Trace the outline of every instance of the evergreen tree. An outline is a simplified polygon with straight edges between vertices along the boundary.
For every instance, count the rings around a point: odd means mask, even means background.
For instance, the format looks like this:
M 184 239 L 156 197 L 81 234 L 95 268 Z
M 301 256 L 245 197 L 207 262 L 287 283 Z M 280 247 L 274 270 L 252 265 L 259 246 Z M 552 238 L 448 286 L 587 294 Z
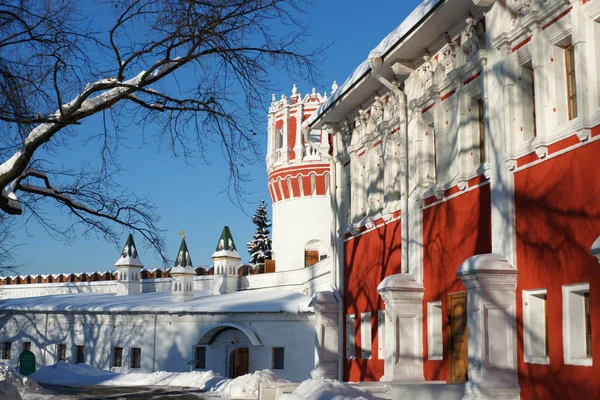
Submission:
M 248 252 L 251 257 L 250 262 L 255 264 L 264 262 L 264 260 L 271 259 L 271 240 L 269 236 L 271 224 L 267 217 L 267 205 L 264 200 L 261 201 L 251 221 L 257 226 L 256 232 L 253 237 L 253 240 L 247 243 L 247 248 Z

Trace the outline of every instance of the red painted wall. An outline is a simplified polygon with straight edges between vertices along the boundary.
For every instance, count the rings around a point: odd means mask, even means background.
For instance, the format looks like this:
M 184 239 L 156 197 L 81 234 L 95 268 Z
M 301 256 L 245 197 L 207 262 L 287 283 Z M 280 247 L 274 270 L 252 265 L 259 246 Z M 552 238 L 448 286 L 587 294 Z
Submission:
M 401 237 L 400 220 L 398 219 L 387 224 L 344 242 L 344 258 L 345 282 L 344 299 L 346 314 L 356 314 L 356 341 L 357 345 L 355 350 L 356 360 L 345 360 L 344 373 L 346 381 L 370 381 L 379 380 L 384 372 L 384 361 L 377 359 L 378 340 L 377 335 L 377 311 L 385 308 L 383 301 L 376 289 L 379 283 L 387 276 L 401 272 Z M 359 324 L 361 312 L 372 312 L 372 356 L 370 360 L 361 359 L 360 345 L 361 339 Z
M 486 184 L 461 195 L 423 210 L 423 240 L 424 245 L 423 256 L 424 293 L 423 308 L 423 334 L 424 376 L 426 380 L 448 380 L 448 337 L 447 332 L 448 294 L 465 290 L 463 283 L 456 276 L 456 272 L 461 264 L 468 258 L 474 255 L 491 252 L 491 218 L 490 185 Z M 442 301 L 444 355 L 442 361 L 428 360 L 427 333 L 427 302 Z
M 600 142 L 594 142 L 515 173 L 515 191 L 517 246 L 517 266 L 519 273 L 517 292 L 518 348 L 519 376 L 522 399 L 563 399 L 572 398 L 587 399 L 600 398 L 600 290 L 600 265 L 589 253 L 592 243 L 600 234 Z M 563 353 L 562 304 L 562 285 L 589 282 L 592 333 L 593 367 L 565 365 Z M 522 290 L 547 288 L 549 365 L 530 364 L 524 362 L 523 349 L 523 329 Z

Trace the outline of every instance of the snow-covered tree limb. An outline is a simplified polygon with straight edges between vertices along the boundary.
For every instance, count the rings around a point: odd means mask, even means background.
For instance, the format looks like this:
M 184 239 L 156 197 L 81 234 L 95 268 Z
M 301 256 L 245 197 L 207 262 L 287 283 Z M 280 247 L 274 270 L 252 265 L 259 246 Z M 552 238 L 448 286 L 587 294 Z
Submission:
M 115 145 L 125 133 L 119 120 L 158 125 L 161 139 L 175 152 L 188 156 L 199 150 L 202 157 L 207 140 L 219 142 L 224 155 L 229 161 L 230 178 L 227 194 L 240 201 L 245 177 L 239 168 L 241 164 L 254 162 L 258 153 L 250 127 L 256 122 L 255 115 L 264 113 L 260 99 L 267 98 L 270 68 L 274 65 L 312 78 L 316 52 L 302 52 L 299 45 L 309 29 L 298 24 L 296 16 L 302 9 L 301 1 L 289 0 L 158 1 L 154 0 L 101 0 L 95 3 L 110 20 L 99 25 L 92 15 L 82 14 L 72 1 L 4 0 L 0 5 L 0 213 L 43 219 L 37 208 L 51 201 L 67 210 L 80 223 L 110 236 L 112 222 L 140 232 L 162 253 L 161 244 L 149 203 L 121 196 L 103 181 L 117 170 Z M 105 115 L 101 152 L 103 163 L 98 175 L 89 171 L 82 175 L 52 171 L 39 158 L 39 151 L 49 149 L 59 155 L 65 132 L 88 139 L 95 136 L 78 129 L 84 119 L 96 114 Z M 287 34 L 273 34 L 271 23 L 294 28 Z M 83 186 L 81 176 L 94 177 Z M 105 122 L 108 111 L 112 119 L 112 127 Z M 243 94 L 241 105 L 237 100 L 236 93 Z M 42 224 L 53 230 L 46 220 Z

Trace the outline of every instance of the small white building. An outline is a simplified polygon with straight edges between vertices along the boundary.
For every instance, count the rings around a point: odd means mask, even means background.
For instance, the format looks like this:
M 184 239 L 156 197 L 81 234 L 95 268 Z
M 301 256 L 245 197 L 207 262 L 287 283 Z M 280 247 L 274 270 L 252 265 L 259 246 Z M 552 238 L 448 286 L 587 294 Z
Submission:
M 312 294 L 329 287 L 329 261 L 325 260 L 302 270 L 238 277 L 237 273 L 241 258 L 237 252 L 229 227 L 225 227 L 213 255 L 214 275 L 196 275 L 184 236 L 169 278 L 141 279 L 143 267 L 131 234 L 116 265 L 118 278 L 110 281 L 63 283 L 38 283 L 23 285 L 3 286 L 5 300 L 0 305 L 0 346 L 2 362 L 15 367 L 21 351 L 28 349 L 36 355 L 37 368 L 61 361 L 72 363 L 86 363 L 98 368 L 122 372 L 134 372 L 209 370 L 231 377 L 268 368 L 284 378 L 295 381 L 304 380 L 320 364 L 315 321 L 327 321 L 326 316 L 318 316 L 323 301 L 318 299 L 312 306 Z M 336 374 L 335 364 L 330 370 Z

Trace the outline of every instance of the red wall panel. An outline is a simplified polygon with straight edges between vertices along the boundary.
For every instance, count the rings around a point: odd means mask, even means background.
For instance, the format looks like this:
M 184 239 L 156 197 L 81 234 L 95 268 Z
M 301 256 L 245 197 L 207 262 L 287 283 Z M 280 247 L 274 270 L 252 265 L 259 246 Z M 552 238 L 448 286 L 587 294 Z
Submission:
M 426 380 L 448 380 L 448 374 L 448 322 L 447 318 L 448 310 L 448 294 L 466 290 L 460 280 L 456 276 L 456 272 L 461 264 L 468 258 L 474 255 L 491 252 L 491 219 L 490 186 L 487 184 L 454 198 L 423 210 L 423 241 L 424 245 L 423 256 L 424 293 L 423 310 L 424 376 Z M 428 360 L 427 335 L 427 302 L 442 301 L 442 328 L 444 349 L 443 360 Z
M 533 399 L 600 398 L 600 382 L 597 378 L 600 372 L 600 267 L 596 259 L 589 254 L 592 243 L 600 234 L 600 142 L 595 142 L 515 173 L 515 195 L 517 242 L 517 266 L 519 273 L 517 292 L 518 348 L 519 376 L 522 399 Z M 593 367 L 565 365 L 563 351 L 562 306 L 562 285 L 589 282 L 592 333 Z M 522 290 L 547 288 L 549 365 L 525 363 L 523 353 L 523 329 Z
M 384 310 L 384 302 L 377 292 L 377 286 L 387 276 L 401 272 L 401 236 L 400 221 L 399 219 L 349 240 L 344 245 L 344 253 L 345 284 L 344 299 L 346 314 L 356 314 L 356 360 L 345 360 L 344 376 L 347 381 L 370 381 L 379 380 L 384 372 L 384 361 L 377 359 L 378 340 L 377 335 L 377 310 Z M 360 349 L 361 338 L 359 326 L 361 312 L 372 312 L 372 355 L 370 360 L 364 360 L 360 358 Z

